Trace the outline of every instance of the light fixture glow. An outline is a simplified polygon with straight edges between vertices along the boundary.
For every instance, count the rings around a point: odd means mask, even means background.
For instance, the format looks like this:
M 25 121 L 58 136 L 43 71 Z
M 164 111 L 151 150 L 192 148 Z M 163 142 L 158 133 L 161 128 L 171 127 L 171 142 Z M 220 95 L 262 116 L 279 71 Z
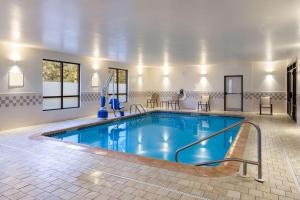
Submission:
M 146 151 L 143 150 L 142 144 L 138 144 L 138 147 L 137 154 L 144 154 Z
M 164 142 L 167 142 L 169 137 L 169 135 L 167 131 L 164 131 L 163 136 Z
M 143 83 L 141 75 L 139 75 L 138 80 L 138 86 L 140 90 L 142 86 L 142 81 Z
M 98 177 L 102 175 L 104 173 L 100 171 L 96 171 L 94 172 L 89 176 L 96 177 Z
M 143 66 L 144 68 L 143 61 L 143 56 L 141 48 L 139 48 L 138 61 L 137 70 L 139 78 L 143 73 Z
M 164 66 L 163 69 L 163 73 L 164 77 L 168 77 L 170 69 L 168 66 Z
M 163 142 L 163 144 L 161 150 L 161 151 L 165 152 L 169 152 L 169 146 L 167 142 Z
M 9 58 L 13 61 L 19 61 L 21 60 L 20 49 L 20 45 L 19 45 L 15 43 L 14 43 L 12 44 L 11 45 L 11 49 Z
M 138 138 L 138 142 L 141 143 L 142 141 L 142 137 L 141 133 L 139 133 Z
M 206 75 L 207 73 L 207 66 L 205 65 L 200 65 L 200 74 L 202 75 Z
M 203 141 L 200 143 L 203 147 L 204 146 L 207 144 L 207 140 Z
M 202 90 L 206 91 L 207 89 L 208 82 L 206 77 L 205 76 L 201 76 L 200 81 L 200 85 L 202 86 Z
M 20 40 L 21 36 L 21 24 L 20 26 L 21 16 L 20 7 L 16 6 L 13 6 L 12 10 L 11 27 L 11 33 L 12 39 L 14 42 L 18 42 Z
M 164 76 L 168 76 L 169 74 L 169 69 L 170 71 L 169 67 L 170 69 L 169 64 L 169 55 L 167 50 L 165 51 L 164 52 L 164 59 L 163 70 L 163 74 Z
M 265 89 L 269 91 L 273 91 L 275 86 L 277 85 L 277 84 L 272 74 L 267 74 L 265 77 L 264 82 L 263 80 L 263 85 Z
M 92 68 L 95 70 L 99 70 L 100 68 L 100 64 L 101 60 L 99 59 L 94 59 L 92 64 Z
M 96 154 L 99 155 L 107 155 L 107 152 L 101 151 L 97 151 L 99 150 L 93 152 Z
M 144 66 L 140 65 L 138 67 L 137 65 L 138 76 L 141 76 L 143 73 L 143 67 Z
M 274 70 L 272 63 L 273 62 L 268 62 L 266 66 L 266 67 L 265 71 L 269 73 L 272 73 Z
M 268 35 L 267 33 L 266 44 L 266 57 L 267 61 L 272 61 L 272 56 L 273 58 L 272 51 L 272 45 L 270 32 Z
M 201 54 L 201 65 L 205 65 L 207 62 L 207 55 L 205 51 L 204 50 Z

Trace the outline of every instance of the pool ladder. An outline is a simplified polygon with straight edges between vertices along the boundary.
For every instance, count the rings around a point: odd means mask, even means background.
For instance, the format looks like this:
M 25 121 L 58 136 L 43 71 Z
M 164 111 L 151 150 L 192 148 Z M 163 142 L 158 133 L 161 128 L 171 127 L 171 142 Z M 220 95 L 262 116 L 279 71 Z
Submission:
M 132 104 L 130 107 L 130 115 L 132 113 L 132 109 L 134 106 L 135 110 L 135 113 L 137 113 L 137 111 L 141 114 L 142 113 L 146 113 L 146 111 L 142 104 Z
M 258 175 L 256 179 L 255 177 L 255 180 L 261 183 L 265 181 L 262 178 L 262 166 L 261 137 L 261 130 L 259 126 L 254 123 L 250 121 L 241 121 L 225 128 L 210 135 L 202 139 L 196 141 L 178 149 L 176 152 L 175 157 L 176 162 L 179 162 L 178 156 L 180 152 L 193 146 L 207 140 L 223 133 L 227 131 L 243 124 L 249 124 L 255 127 L 257 134 L 257 161 L 245 160 L 246 159 L 236 158 L 225 158 L 221 160 L 217 160 L 199 163 L 193 165 L 197 166 L 201 166 L 208 165 L 225 162 L 232 161 L 239 162 L 243 163 L 243 176 L 245 176 L 246 178 L 247 172 L 247 164 L 257 165 Z

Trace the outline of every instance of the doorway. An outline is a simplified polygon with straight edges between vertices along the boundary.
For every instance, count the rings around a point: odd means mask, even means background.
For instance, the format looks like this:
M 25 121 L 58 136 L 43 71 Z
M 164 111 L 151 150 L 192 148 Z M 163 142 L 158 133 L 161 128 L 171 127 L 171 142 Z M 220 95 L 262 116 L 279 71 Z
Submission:
M 243 75 L 227 75 L 229 76 L 224 76 L 224 111 L 243 111 Z
M 287 112 L 290 117 L 294 120 L 296 121 L 297 115 L 297 96 L 296 98 L 297 86 L 297 61 L 287 67 Z

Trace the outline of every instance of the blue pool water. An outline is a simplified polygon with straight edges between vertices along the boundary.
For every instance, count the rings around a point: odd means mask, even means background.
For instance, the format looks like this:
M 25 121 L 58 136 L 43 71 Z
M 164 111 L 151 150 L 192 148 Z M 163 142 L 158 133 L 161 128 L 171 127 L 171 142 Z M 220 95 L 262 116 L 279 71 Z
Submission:
M 243 120 L 243 118 L 222 116 L 182 114 L 163 112 L 158 112 L 127 119 L 124 119 L 110 123 L 67 131 L 54 135 L 53 137 L 61 140 L 75 142 L 120 152 L 124 152 L 154 158 L 175 162 L 175 151 L 179 148 L 209 135 L 228 126 Z M 180 161 L 189 164 L 219 159 L 223 159 L 226 154 L 238 131 L 239 127 L 233 129 L 206 141 L 182 152 L 179 157 Z

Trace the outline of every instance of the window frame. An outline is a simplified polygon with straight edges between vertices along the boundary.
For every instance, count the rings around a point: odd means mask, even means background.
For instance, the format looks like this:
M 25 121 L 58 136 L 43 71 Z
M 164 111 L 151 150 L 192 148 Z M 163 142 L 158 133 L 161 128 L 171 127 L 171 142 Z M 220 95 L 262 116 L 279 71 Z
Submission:
M 43 109 L 43 111 L 47 111 L 62 110 L 69 109 L 80 108 L 80 93 L 81 95 L 80 86 L 81 79 L 80 74 L 80 63 L 71 62 L 56 60 L 48 59 L 44 59 L 41 61 L 47 61 L 60 63 L 60 77 L 61 95 L 59 96 L 44 96 L 43 94 L 43 99 L 60 98 L 60 108 L 50 109 Z M 63 81 L 64 67 L 64 63 L 67 64 L 73 64 L 78 66 L 77 72 L 78 74 L 78 95 L 65 95 L 64 97 L 64 91 L 63 87 L 64 81 Z M 64 103 L 63 99 L 66 98 L 71 98 L 73 97 L 78 98 L 78 106 L 64 108 L 63 103 Z M 44 65 L 43 66 L 44 68 Z
M 119 100 L 119 96 L 124 95 L 126 96 L 126 101 L 123 103 L 127 103 L 128 101 L 128 71 L 127 69 L 117 68 L 109 67 L 109 69 L 114 70 L 115 70 L 116 74 L 117 84 L 116 82 L 117 88 L 117 92 L 115 94 Z M 125 71 L 126 75 L 126 93 L 119 93 L 119 71 Z M 111 92 L 110 94 L 108 90 L 108 95 L 111 96 L 112 94 Z

